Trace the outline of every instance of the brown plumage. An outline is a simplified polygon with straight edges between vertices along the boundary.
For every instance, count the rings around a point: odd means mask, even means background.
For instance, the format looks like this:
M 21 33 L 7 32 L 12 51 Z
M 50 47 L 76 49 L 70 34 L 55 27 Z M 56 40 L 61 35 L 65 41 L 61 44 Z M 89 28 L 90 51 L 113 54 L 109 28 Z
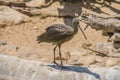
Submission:
M 63 24 L 54 24 L 50 26 L 47 28 L 46 27 L 46 32 L 43 33 L 37 37 L 38 44 L 39 43 L 43 42 L 54 43 L 52 44 L 56 45 L 54 49 L 53 48 L 54 55 L 54 59 L 53 63 L 56 64 L 57 64 L 55 60 L 55 51 L 58 46 L 59 50 L 59 55 L 61 63 L 61 66 L 63 66 L 61 55 L 61 45 L 65 42 L 71 40 L 73 37 L 78 31 L 78 27 L 79 27 L 83 34 L 85 38 L 86 39 L 87 39 L 86 36 L 82 30 L 79 26 L 79 19 L 75 18 L 74 20 L 73 18 L 72 24 L 74 25 L 70 26 Z

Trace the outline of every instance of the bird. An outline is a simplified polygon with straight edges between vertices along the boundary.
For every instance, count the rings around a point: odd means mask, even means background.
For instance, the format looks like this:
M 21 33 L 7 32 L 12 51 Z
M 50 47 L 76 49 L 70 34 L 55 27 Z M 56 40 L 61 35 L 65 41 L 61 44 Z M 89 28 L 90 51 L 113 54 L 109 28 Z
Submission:
M 79 18 L 73 18 L 72 22 L 72 26 L 71 26 L 64 24 L 54 24 L 50 26 L 47 27 L 45 32 L 41 34 L 38 36 L 37 37 L 38 44 L 42 42 L 52 43 L 52 44 L 56 46 L 53 48 L 53 50 L 54 58 L 53 63 L 62 67 L 63 67 L 62 57 L 61 50 L 61 45 L 66 42 L 72 39 L 77 32 L 78 32 L 78 28 L 79 28 L 84 36 L 84 37 L 87 41 L 87 38 L 85 34 L 79 25 L 79 20 L 80 22 Z M 60 61 L 60 65 L 56 62 L 55 57 L 56 54 L 55 53 L 57 46 L 59 49 L 59 55 Z

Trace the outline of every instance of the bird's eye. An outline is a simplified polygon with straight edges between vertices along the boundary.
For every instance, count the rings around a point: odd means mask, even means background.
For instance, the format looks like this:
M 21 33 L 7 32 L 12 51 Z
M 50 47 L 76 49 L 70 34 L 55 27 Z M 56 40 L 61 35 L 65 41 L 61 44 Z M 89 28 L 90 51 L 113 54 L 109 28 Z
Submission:
M 83 18 L 88 18 L 84 15 L 82 15 Z
M 76 22 L 75 25 L 78 25 L 79 23 L 80 22 Z

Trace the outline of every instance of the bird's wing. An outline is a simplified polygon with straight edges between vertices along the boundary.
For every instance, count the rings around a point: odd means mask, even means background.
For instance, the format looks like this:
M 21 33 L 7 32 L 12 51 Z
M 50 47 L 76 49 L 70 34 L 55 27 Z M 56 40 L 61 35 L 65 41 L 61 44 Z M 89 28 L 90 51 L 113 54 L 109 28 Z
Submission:
M 46 29 L 48 34 L 54 34 L 52 35 L 57 34 L 55 35 L 59 34 L 59 37 L 61 33 L 61 37 L 63 35 L 71 35 L 74 31 L 72 28 L 72 27 L 62 24 L 55 24 L 47 28 Z

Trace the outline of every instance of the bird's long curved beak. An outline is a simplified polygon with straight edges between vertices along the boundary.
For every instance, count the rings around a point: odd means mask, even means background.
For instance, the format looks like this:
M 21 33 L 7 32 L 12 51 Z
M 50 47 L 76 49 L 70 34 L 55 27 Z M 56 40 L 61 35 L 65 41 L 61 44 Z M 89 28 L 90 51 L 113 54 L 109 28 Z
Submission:
M 79 24 L 78 27 L 81 31 L 85 39 L 87 40 L 87 37 L 80 26 Z M 75 18 L 78 19 L 80 21 L 81 21 L 81 17 L 77 17 L 79 18 Z
M 81 31 L 85 39 L 87 40 L 87 38 L 85 34 L 79 24 L 78 27 Z M 81 21 L 81 18 L 80 17 L 75 19 L 79 20 L 77 21 Z
M 87 38 L 84 32 L 80 26 L 79 24 L 78 26 L 82 33 L 85 39 L 87 40 Z
M 81 20 L 79 21 L 86 23 L 83 21 L 85 21 L 80 15 L 78 19 Z M 88 25 L 84 28 L 84 32 L 90 25 L 86 24 Z

